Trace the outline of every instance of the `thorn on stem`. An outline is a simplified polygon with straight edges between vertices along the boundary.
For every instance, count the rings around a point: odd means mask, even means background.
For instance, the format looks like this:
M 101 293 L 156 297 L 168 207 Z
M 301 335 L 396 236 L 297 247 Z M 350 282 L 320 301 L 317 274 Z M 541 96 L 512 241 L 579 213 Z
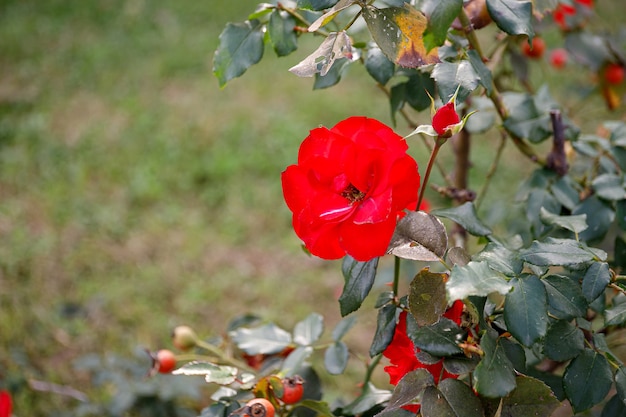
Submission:
M 546 167 L 554 171 L 560 176 L 567 174 L 569 167 L 566 156 L 565 147 L 565 131 L 560 110 L 555 109 L 550 111 L 550 115 L 553 129 L 553 146 L 547 158 L 546 163 Z

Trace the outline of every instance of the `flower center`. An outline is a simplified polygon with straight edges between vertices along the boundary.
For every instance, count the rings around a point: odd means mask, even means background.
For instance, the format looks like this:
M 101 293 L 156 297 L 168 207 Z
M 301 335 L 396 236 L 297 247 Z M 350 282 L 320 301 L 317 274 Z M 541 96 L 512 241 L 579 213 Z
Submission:
M 366 194 L 357 189 L 354 185 L 350 184 L 341 192 L 341 196 L 345 198 L 352 204 L 360 201 L 364 198 Z

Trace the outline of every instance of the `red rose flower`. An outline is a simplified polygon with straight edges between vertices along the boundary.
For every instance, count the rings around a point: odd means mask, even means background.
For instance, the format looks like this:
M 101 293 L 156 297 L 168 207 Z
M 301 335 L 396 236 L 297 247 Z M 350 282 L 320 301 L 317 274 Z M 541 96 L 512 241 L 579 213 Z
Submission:
M 10 417 L 12 412 L 12 399 L 8 391 L 0 391 L 0 417 Z
M 338 259 L 347 254 L 360 261 L 366 261 L 385 254 L 400 214 L 405 209 L 416 205 L 420 179 L 417 164 L 413 158 L 406 153 L 408 147 L 405 141 L 390 128 L 376 120 L 363 117 L 350 117 L 330 129 L 323 127 L 312 130 L 300 147 L 297 165 L 291 165 L 282 174 L 282 182 L 285 201 L 293 214 L 293 228 L 312 254 L 325 259 Z
M 384 371 L 388 373 L 391 385 L 396 385 L 404 375 L 414 370 L 423 368 L 433 375 L 436 385 L 441 378 L 456 378 L 457 376 L 448 372 L 443 369 L 443 360 L 431 365 L 423 364 L 417 358 L 415 354 L 421 350 L 417 349 L 406 333 L 406 324 L 407 312 L 404 311 L 400 314 L 399 321 L 396 326 L 392 341 L 382 354 L 389 359 L 391 365 L 384 368 Z M 463 308 L 463 302 L 458 300 L 444 313 L 444 317 L 448 318 L 460 325 Z
M 432 121 L 432 126 L 439 136 L 444 136 L 446 132 L 450 127 L 459 123 L 460 119 L 455 109 L 455 103 L 451 101 L 439 108 L 433 116 Z

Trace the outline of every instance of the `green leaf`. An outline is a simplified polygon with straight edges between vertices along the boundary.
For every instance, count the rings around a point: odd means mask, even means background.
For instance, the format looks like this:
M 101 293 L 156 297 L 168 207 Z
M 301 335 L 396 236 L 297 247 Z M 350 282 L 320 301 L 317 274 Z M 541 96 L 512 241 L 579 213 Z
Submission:
M 436 64 L 431 76 L 436 81 L 442 101 L 446 101 L 456 93 L 459 102 L 464 101 L 478 86 L 480 81 L 480 77 L 476 72 L 469 60 L 463 60 L 459 62 L 452 62 L 444 61 Z
M 431 103 L 431 96 L 434 96 L 436 87 L 435 82 L 430 76 L 430 73 L 412 70 L 404 70 L 403 72 L 408 73 L 408 80 L 405 84 L 406 94 L 406 100 L 411 107 L 418 111 L 424 110 L 430 107 Z
M 339 299 L 341 316 L 345 316 L 354 311 L 358 310 L 369 293 L 373 285 L 376 275 L 379 257 L 366 262 L 360 262 L 348 255 L 344 259 L 342 265 L 342 271 L 345 281 L 343 291 Z
M 612 225 L 615 218 L 615 212 L 611 207 L 600 200 L 594 195 L 589 197 L 576 206 L 572 212 L 573 215 L 586 214 L 587 216 L 587 222 L 589 227 L 584 231 L 580 233 L 579 238 L 584 241 L 589 241 L 603 238 Z
M 403 376 L 396 386 L 386 407 L 374 417 L 382 417 L 390 413 L 399 409 L 403 406 L 412 403 L 422 392 L 426 387 L 434 384 L 433 376 L 426 369 L 419 369 L 409 372 Z
M 333 330 L 332 335 L 333 341 L 337 342 L 341 340 L 345 335 L 356 323 L 356 316 L 350 316 L 344 318 L 337 324 Z
M 607 200 L 615 201 L 626 199 L 626 191 L 624 188 L 623 180 L 620 176 L 613 174 L 602 174 L 592 180 L 592 187 L 598 197 Z
M 587 215 L 585 214 L 574 216 L 560 216 L 550 212 L 541 206 L 540 211 L 540 215 L 541 221 L 545 224 L 558 226 L 566 229 L 578 234 L 584 230 L 588 227 L 586 221 Z
M 551 314 L 560 319 L 568 320 L 577 317 L 582 317 L 586 314 L 587 306 L 587 302 L 581 291 L 581 287 L 578 283 L 567 277 L 558 275 L 550 275 L 542 280 L 548 295 L 549 310 Z
M 548 329 L 544 342 L 544 353 L 551 359 L 555 361 L 566 361 L 579 355 L 584 349 L 584 335 L 581 329 L 564 320 L 557 320 Z
M 275 51 L 278 56 L 286 56 L 297 49 L 297 37 L 294 28 L 297 25 L 295 19 L 284 11 L 274 10 L 270 15 L 269 21 L 267 27 L 269 37 Z
M 341 0 L 336 4 L 329 10 L 325 13 L 309 26 L 308 31 L 310 32 L 314 32 L 327 24 L 334 19 L 336 15 L 343 10 L 351 6 L 355 2 L 352 0 Z
M 220 401 L 214 403 L 207 407 L 202 410 L 199 417 L 227 417 L 231 415 L 231 414 L 242 406 L 237 401 L 233 401 L 228 404 Z
M 574 240 L 570 239 L 559 239 L 549 238 L 544 242 L 534 241 L 529 248 L 520 252 L 520 258 L 524 261 L 537 266 L 571 266 L 583 264 L 594 260 L 594 254 L 584 248 L 581 244 Z
M 626 406 L 626 367 L 622 364 L 616 372 L 614 379 L 615 379 L 616 388 L 617 394 L 624 406 Z
M 238 348 L 250 355 L 265 354 L 272 354 L 280 352 L 290 345 L 292 341 L 289 333 L 272 323 L 256 328 L 238 328 L 230 333 L 231 338 Z
M 198 376 L 204 376 L 207 383 L 214 383 L 222 385 L 229 385 L 235 381 L 238 372 L 237 368 L 230 366 L 222 366 L 207 362 L 199 361 L 193 361 L 186 364 L 171 373 L 175 375 Z
M 590 349 L 585 349 L 582 353 L 570 362 L 565 371 L 563 378 L 564 390 L 572 406 L 573 410 L 577 413 L 590 408 L 604 399 L 609 391 L 613 381 L 613 375 L 609 364 L 604 356 Z
M 362 391 L 361 395 L 343 409 L 344 415 L 359 415 L 390 399 L 391 395 L 391 391 L 378 389 L 369 381 Z
M 334 64 L 343 61 L 345 65 L 345 58 L 352 58 L 352 48 L 350 38 L 344 30 L 340 32 L 331 32 L 316 50 L 299 63 L 288 70 L 299 77 L 311 77 L 319 73 L 322 77 L 328 74 Z
M 379 84 L 384 85 L 392 78 L 395 72 L 395 64 L 388 59 L 379 47 L 376 44 L 372 43 L 368 47 L 364 64 L 367 71 Z
M 312 313 L 303 320 L 297 323 L 294 328 L 293 337 L 293 342 L 299 345 L 306 346 L 311 345 L 319 339 L 323 331 L 323 317 L 317 313 Z
M 476 50 L 470 49 L 472 50 L 467 51 L 470 62 L 475 72 L 479 77 L 479 82 L 485 89 L 488 95 L 490 95 L 493 87 L 493 79 L 491 71 L 485 64 L 479 54 Z
M 607 401 L 602 410 L 601 417 L 622 417 L 626 415 L 626 405 L 623 404 L 618 396 L 619 395 L 615 395 L 608 401 Z
M 297 8 L 318 11 L 326 9 L 331 7 L 335 5 L 339 0 L 296 0 Z
M 597 262 L 591 265 L 586 271 L 582 281 L 582 291 L 584 296 L 589 303 L 596 299 L 599 295 L 603 293 L 608 284 L 610 283 L 611 277 L 609 266 L 607 263 Z
M 513 366 L 505 353 L 500 339 L 494 330 L 489 330 L 482 337 L 480 345 L 485 354 L 478 365 L 473 375 L 474 381 L 474 389 L 483 396 L 489 398 L 496 398 L 505 396 L 515 389 L 516 385 L 516 381 Z
M 434 7 L 430 11 L 429 19 L 427 28 L 424 34 L 424 43 L 427 51 L 442 45 L 446 39 L 448 30 L 455 19 L 461 11 L 463 4 L 463 0 L 441 0 L 434 3 Z
M 340 59 L 342 60 L 335 61 L 330 69 L 326 74 L 322 76 L 321 73 L 316 73 L 313 88 L 314 90 L 327 88 L 331 87 L 335 85 L 340 81 L 345 67 L 351 63 L 351 61 L 347 59 Z
M 559 203 L 568 209 L 573 210 L 575 206 L 580 203 L 579 192 L 577 185 L 570 176 L 565 176 L 558 179 L 557 181 L 550 185 L 550 190 Z
M 452 270 L 449 281 L 446 284 L 446 288 L 449 302 L 466 298 L 471 295 L 482 296 L 486 296 L 493 292 L 497 292 L 504 295 L 511 289 L 511 284 L 505 280 L 501 274 L 489 268 L 485 262 L 471 262 L 464 266 L 455 265 Z
M 292 376 L 298 374 L 299 370 L 305 365 L 305 361 L 310 357 L 313 352 L 313 347 L 309 346 L 300 346 L 291 352 L 287 357 L 282 364 L 281 368 L 281 372 L 286 376 Z
M 537 99 L 530 95 L 525 93 L 511 93 L 509 92 L 502 95 L 505 106 L 509 109 L 509 116 L 504 122 L 504 127 L 518 137 L 529 139 L 532 143 L 538 143 L 551 136 L 552 132 L 551 120 L 548 112 L 541 112 L 537 105 Z
M 443 257 L 447 248 L 448 240 L 447 234 L 443 223 L 436 217 L 423 211 L 412 211 L 408 213 L 398 222 L 388 247 L 387 253 L 406 259 L 422 261 L 437 261 Z
M 447 274 L 430 272 L 428 268 L 423 268 L 410 283 L 408 298 L 408 303 L 409 309 L 419 326 L 428 325 L 437 322 L 446 310 L 447 306 L 446 291 L 445 281 L 447 280 Z
M 391 342 L 394 334 L 396 323 L 396 305 L 389 304 L 379 309 L 378 313 L 377 326 L 374 338 L 369 351 L 371 358 L 384 351 Z
M 339 341 L 331 345 L 326 349 L 324 357 L 324 363 L 325 367 L 329 374 L 333 375 L 337 375 L 342 374 L 347 366 L 348 361 L 349 357 L 349 352 L 347 347 L 344 342 Z
M 435 356 L 450 356 L 462 353 L 462 351 L 457 344 L 464 332 L 455 322 L 446 318 L 443 318 L 436 323 L 428 326 L 420 327 L 409 335 L 415 346 L 419 347 L 423 351 Z
M 616 203 L 616 212 L 617 222 L 619 226 L 622 230 L 626 230 L 626 200 L 621 200 Z
M 298 403 L 298 406 L 304 407 L 309 409 L 315 411 L 317 416 L 328 417 L 334 417 L 334 416 L 329 406 L 326 402 L 309 399 L 304 399 Z
M 382 10 L 368 4 L 362 8 L 362 15 L 373 38 L 385 55 L 394 63 L 407 68 L 415 68 L 440 61 L 436 50 L 426 51 L 423 40 L 423 35 L 428 23 L 426 17 L 419 11 L 405 3 L 403 7 L 390 7 Z
M 475 395 L 470 387 L 457 379 L 449 378 L 441 381 L 437 387 L 431 386 L 427 387 L 423 395 L 421 406 L 421 412 L 423 416 L 430 417 L 484 417 L 483 408 L 480 399 Z
M 547 297 L 545 288 L 539 279 L 534 275 L 527 275 L 516 278 L 511 281 L 513 288 L 506 296 L 504 314 L 504 318 L 508 329 L 515 338 L 525 346 L 529 347 L 546 334 L 548 322 Z
M 474 206 L 472 202 L 467 202 L 459 206 L 453 208 L 434 210 L 430 213 L 434 215 L 450 219 L 461 225 L 471 234 L 477 236 L 485 236 L 489 235 L 493 232 L 479 220 Z
M 576 57 L 576 62 L 589 68 L 593 72 L 598 71 L 604 63 L 611 61 L 613 52 L 609 49 L 609 46 L 604 37 L 594 34 L 588 31 L 572 31 L 567 34 L 565 40 L 565 47 L 571 55 Z
M 220 43 L 215 53 L 213 67 L 213 72 L 218 79 L 221 88 L 230 80 L 240 76 L 251 66 L 259 62 L 262 58 L 264 49 L 263 40 L 263 25 L 257 20 L 240 23 L 229 23 L 219 37 Z
M 475 256 L 474 260 L 486 262 L 489 266 L 491 268 L 508 276 L 512 276 L 519 275 L 523 268 L 523 263 L 519 258 L 518 254 L 508 249 L 499 243 L 489 242 L 482 251 Z
M 611 308 L 605 310 L 604 315 L 605 313 L 605 326 L 619 325 L 623 325 L 626 321 L 626 302 L 623 302 Z
M 532 39 L 534 32 L 532 21 L 532 1 L 528 0 L 487 0 L 487 9 L 491 17 L 499 28 L 510 35 L 519 35 L 524 34 Z
M 540 380 L 527 376 L 519 375 L 516 379 L 516 388 L 502 400 L 502 409 L 501 416 L 522 417 L 530 416 L 537 417 L 550 417 L 555 410 L 560 406 L 560 402 L 555 396 L 547 385 Z

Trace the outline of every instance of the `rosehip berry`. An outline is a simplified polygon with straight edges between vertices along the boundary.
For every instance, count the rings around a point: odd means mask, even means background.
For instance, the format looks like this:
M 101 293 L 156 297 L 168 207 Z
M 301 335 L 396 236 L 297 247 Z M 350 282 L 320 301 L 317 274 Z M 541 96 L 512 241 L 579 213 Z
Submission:
M 155 366 L 156 370 L 160 373 L 171 373 L 175 369 L 177 361 L 175 354 L 171 351 L 166 349 L 160 349 L 156 354 L 154 358 L 155 360 Z
M 246 403 L 246 405 L 241 409 L 232 414 L 239 414 L 245 417 L 274 417 L 275 413 L 275 409 L 271 402 L 264 398 L 254 398 Z
M 528 57 L 533 59 L 537 59 L 542 57 L 546 47 L 545 42 L 542 38 L 538 37 L 534 37 L 530 44 L 526 40 L 522 44 L 522 52 Z
M 557 69 L 561 69 L 567 64 L 568 60 L 568 54 L 566 50 L 562 48 L 558 48 L 551 51 L 550 56 L 550 62 L 553 67 Z
M 197 345 L 197 335 L 191 327 L 187 326 L 177 326 L 174 330 L 172 334 L 172 340 L 173 344 L 176 348 L 180 350 L 185 351 L 189 350 L 193 348 Z
M 303 383 L 304 385 L 304 380 L 300 376 L 296 375 L 296 376 L 284 378 L 282 381 L 283 389 L 283 394 L 280 399 L 283 403 L 288 404 L 293 404 L 299 402 L 302 398 L 304 390 Z
M 623 83 L 624 77 L 624 67 L 619 64 L 615 63 L 609 63 L 606 67 L 604 71 L 604 78 L 607 83 L 615 85 Z

